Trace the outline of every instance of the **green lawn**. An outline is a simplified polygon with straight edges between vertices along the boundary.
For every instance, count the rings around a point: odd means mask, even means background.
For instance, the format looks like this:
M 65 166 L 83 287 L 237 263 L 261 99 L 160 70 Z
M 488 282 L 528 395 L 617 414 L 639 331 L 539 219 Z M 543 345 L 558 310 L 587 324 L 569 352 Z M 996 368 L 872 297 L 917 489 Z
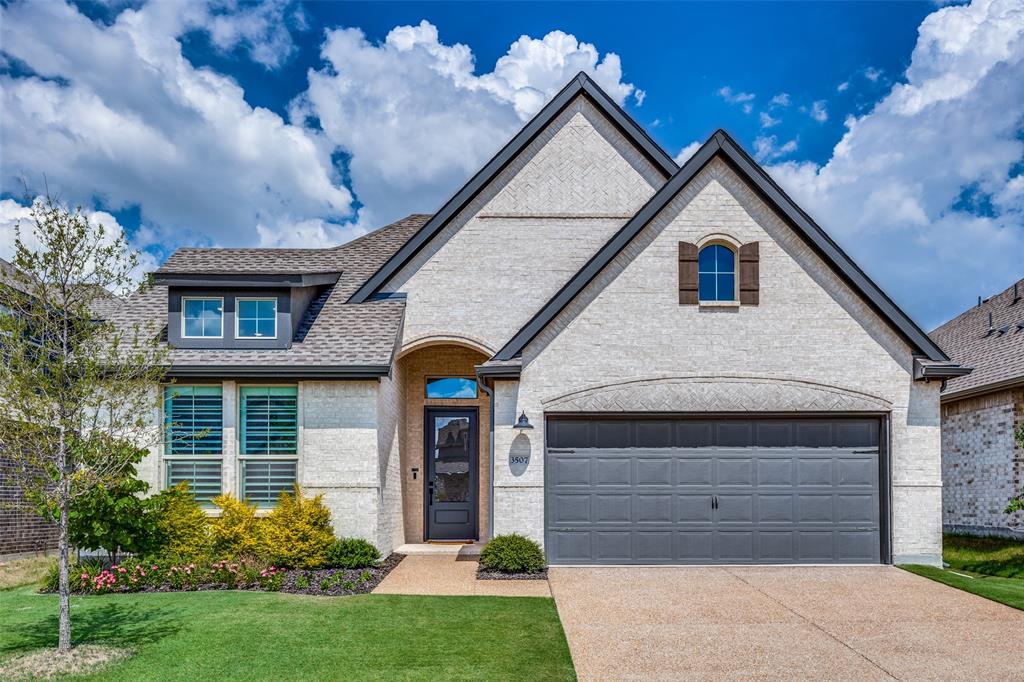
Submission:
M 1008 578 L 1024 578 L 1024 542 L 999 538 L 977 537 L 948 534 L 944 536 L 943 555 L 944 560 L 951 568 L 969 572 Z
M 944 535 L 943 559 L 951 567 L 946 570 L 929 566 L 905 565 L 901 567 L 914 573 L 1013 607 L 1024 610 L 1024 542 L 995 538 L 987 538 L 957 535 Z
M 375 680 L 406 679 L 575 680 L 572 662 L 553 600 L 541 598 L 468 597 L 427 597 L 382 595 L 324 598 L 273 593 L 207 592 L 76 597 L 71 600 L 75 642 L 123 646 L 135 649 L 138 655 L 103 672 L 103 680 L 147 680 L 240 679 L 251 680 L 318 679 Z M 57 599 L 22 588 L 0 592 L 0 661 L 28 649 L 55 646 Z

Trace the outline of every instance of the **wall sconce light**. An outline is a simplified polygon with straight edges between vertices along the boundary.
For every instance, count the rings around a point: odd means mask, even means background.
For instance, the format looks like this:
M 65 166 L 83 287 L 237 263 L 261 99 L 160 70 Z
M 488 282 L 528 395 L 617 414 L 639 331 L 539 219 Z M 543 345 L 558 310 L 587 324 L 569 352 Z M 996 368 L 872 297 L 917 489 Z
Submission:
M 529 422 L 524 410 L 519 417 L 517 423 L 512 427 L 517 430 L 531 430 L 535 427 Z

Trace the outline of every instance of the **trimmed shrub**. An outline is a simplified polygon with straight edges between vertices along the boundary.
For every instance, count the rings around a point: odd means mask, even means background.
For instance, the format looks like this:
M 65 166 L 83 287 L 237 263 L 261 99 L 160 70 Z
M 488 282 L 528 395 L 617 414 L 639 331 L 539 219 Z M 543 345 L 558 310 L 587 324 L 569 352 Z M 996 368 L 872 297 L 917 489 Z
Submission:
M 544 569 L 546 562 L 543 552 L 535 541 L 518 534 L 499 535 L 490 540 L 483 549 L 480 556 L 480 564 L 487 569 L 507 573 L 536 573 Z
M 162 541 L 160 547 L 160 553 L 185 559 L 197 559 L 209 556 L 212 550 L 209 523 L 206 515 L 191 493 L 187 482 L 183 482 L 162 492 L 153 499 L 157 517 L 157 528 Z
M 308 569 L 324 566 L 327 550 L 335 540 L 330 520 L 330 511 L 322 504 L 322 494 L 312 498 L 304 497 L 296 484 L 293 494 L 281 492 L 276 508 L 259 524 L 262 554 L 280 567 Z
M 229 494 L 222 494 L 212 501 L 221 511 L 220 517 L 209 522 L 213 554 L 222 558 L 254 555 L 259 551 L 260 543 L 258 523 L 256 516 L 256 507 Z
M 381 555 L 374 545 L 360 538 L 342 538 L 335 541 L 327 550 L 325 566 L 329 568 L 345 568 L 350 569 L 371 567 L 376 565 Z

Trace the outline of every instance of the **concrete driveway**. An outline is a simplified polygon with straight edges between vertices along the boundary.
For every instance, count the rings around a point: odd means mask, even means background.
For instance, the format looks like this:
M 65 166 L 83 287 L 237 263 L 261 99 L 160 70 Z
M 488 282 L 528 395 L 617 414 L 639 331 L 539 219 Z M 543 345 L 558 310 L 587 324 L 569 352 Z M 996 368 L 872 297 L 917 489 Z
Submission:
M 549 580 L 580 680 L 662 679 L 971 680 L 1024 680 L 1024 651 L 1021 647 L 1024 613 L 889 566 L 863 567 L 756 567 L 550 568 Z

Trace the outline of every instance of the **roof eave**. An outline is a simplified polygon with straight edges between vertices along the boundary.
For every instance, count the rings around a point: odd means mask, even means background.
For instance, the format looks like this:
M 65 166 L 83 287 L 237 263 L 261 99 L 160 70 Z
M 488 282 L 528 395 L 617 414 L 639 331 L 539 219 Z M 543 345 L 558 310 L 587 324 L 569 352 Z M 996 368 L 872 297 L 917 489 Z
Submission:
M 153 273 L 154 283 L 158 285 L 180 287 L 221 287 L 244 288 L 277 287 L 303 287 L 333 284 L 339 280 L 342 272 L 274 273 L 163 273 L 159 272 Z
M 1024 386 L 1024 376 L 1019 376 L 1008 379 L 961 390 L 956 390 L 940 394 L 940 403 L 948 403 L 988 394 Z
M 194 379 L 199 378 L 224 378 L 265 379 L 269 378 L 280 379 L 377 379 L 390 375 L 391 364 L 316 366 L 273 365 L 245 366 L 217 364 L 205 365 L 172 365 L 166 374 L 170 378 Z
M 913 377 L 915 381 L 940 380 L 945 380 L 965 376 L 972 372 L 974 368 L 962 366 L 958 363 L 950 361 L 946 362 L 937 362 L 915 356 L 913 366 Z

